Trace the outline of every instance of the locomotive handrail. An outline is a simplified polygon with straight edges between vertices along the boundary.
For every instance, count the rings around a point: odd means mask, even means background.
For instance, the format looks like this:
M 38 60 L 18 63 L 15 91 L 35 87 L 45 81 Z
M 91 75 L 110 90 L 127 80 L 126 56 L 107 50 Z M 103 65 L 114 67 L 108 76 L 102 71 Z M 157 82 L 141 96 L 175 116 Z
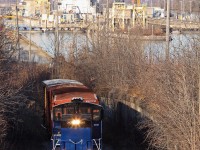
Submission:
M 68 140 L 70 141 L 66 140 L 59 140 L 58 138 L 58 140 L 55 145 L 55 147 L 54 145 L 52 150 L 55 150 L 58 143 L 59 142 L 70 142 L 74 144 L 75 145 L 80 143 L 82 145 L 83 144 L 83 140 L 81 139 L 80 141 L 76 142 L 75 142 L 70 139 Z M 94 140 L 94 144 L 97 148 L 97 150 L 101 150 L 101 140 L 103 139 L 100 138 L 98 139 L 92 139 L 93 142 Z M 87 142 L 92 142 L 90 141 L 89 141 Z M 53 138 L 52 140 L 54 141 Z
M 97 139 L 92 139 L 94 142 L 97 148 L 97 150 L 101 150 L 101 138 Z M 98 144 L 97 142 L 98 139 Z
M 56 147 L 59 145 L 61 144 L 57 144 L 60 142 L 59 138 L 55 144 L 54 143 L 54 139 L 50 139 L 53 141 L 53 149 L 51 150 L 56 150 Z
M 83 144 L 83 140 L 81 139 L 80 141 L 76 142 L 75 142 L 70 139 L 69 140 L 70 142 L 74 144 L 79 144 L 79 143 Z

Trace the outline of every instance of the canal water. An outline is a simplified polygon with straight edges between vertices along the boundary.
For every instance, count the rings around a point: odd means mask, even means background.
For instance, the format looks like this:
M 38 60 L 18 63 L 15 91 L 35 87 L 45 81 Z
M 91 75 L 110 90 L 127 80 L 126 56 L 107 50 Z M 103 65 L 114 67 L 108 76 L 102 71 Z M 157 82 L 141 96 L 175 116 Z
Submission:
M 89 41 L 85 33 L 77 32 L 60 32 L 59 35 L 59 47 L 60 51 L 64 56 L 68 56 L 70 50 L 74 49 L 78 52 L 83 46 L 91 48 L 90 39 Z M 172 40 L 170 43 L 170 53 L 173 53 L 180 50 L 185 48 L 187 49 L 191 49 L 198 40 L 198 37 L 200 37 L 200 32 L 186 32 L 182 34 L 176 33 L 171 34 L 171 38 Z M 31 35 L 31 40 L 33 41 L 47 51 L 50 55 L 54 56 L 55 48 L 55 34 L 52 32 L 44 32 L 46 33 L 38 32 L 32 32 Z M 155 57 L 157 57 L 164 56 L 166 47 L 166 42 L 164 41 L 145 41 L 143 45 L 143 48 L 145 53 L 148 58 L 150 54 Z M 22 34 L 29 38 L 31 33 L 27 32 L 23 32 L 20 34 Z
M 89 42 L 87 39 L 86 34 L 84 34 L 80 32 L 60 32 L 59 35 L 59 47 L 60 53 L 62 53 L 66 57 L 71 49 L 76 47 L 77 49 L 76 48 L 77 52 L 81 47 L 86 46 L 88 46 Z M 28 39 L 31 39 L 31 41 L 35 42 L 37 45 L 41 47 L 45 50 L 51 55 L 54 56 L 55 50 L 55 33 L 51 32 L 47 32 L 43 33 L 38 31 L 39 32 L 31 32 L 31 37 L 29 32 L 22 32 L 21 34 L 25 35 Z
M 170 49 L 169 48 L 170 57 L 173 58 L 176 54 L 184 52 L 184 50 L 192 50 L 196 45 L 200 46 L 200 32 L 185 32 L 181 34 L 176 32 L 171 34 Z M 150 56 L 158 59 L 160 57 L 165 57 L 166 43 L 165 41 L 147 41 L 146 43 L 145 41 L 144 47 L 145 55 L 146 53 L 147 57 L 151 57 Z

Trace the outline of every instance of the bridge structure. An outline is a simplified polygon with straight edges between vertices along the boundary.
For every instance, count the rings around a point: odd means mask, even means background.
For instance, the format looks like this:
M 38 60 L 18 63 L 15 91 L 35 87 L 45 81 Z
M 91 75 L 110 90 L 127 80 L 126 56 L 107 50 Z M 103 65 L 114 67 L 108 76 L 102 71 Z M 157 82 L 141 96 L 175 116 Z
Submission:
M 174 30 L 187 30 L 192 31 L 192 30 L 196 31 L 200 30 L 200 22 L 197 22 L 185 20 L 171 19 L 170 20 L 170 28 Z M 149 26 L 158 26 L 162 28 L 163 29 L 167 28 L 166 27 L 166 18 L 147 18 L 146 23 L 147 28 Z
M 48 20 L 43 21 L 38 18 L 28 17 L 24 17 L 20 16 L 19 19 L 19 30 L 39 30 L 43 31 L 50 30 L 55 30 L 56 27 L 56 23 L 47 21 Z M 184 20 L 180 20 L 172 18 L 170 20 L 170 28 L 172 28 L 174 30 L 200 30 L 200 22 L 194 21 Z M 91 31 L 91 24 L 96 24 L 93 22 L 75 22 L 71 23 L 59 23 L 58 26 L 59 30 L 65 30 L 63 31 L 72 30 L 76 30 L 87 31 L 89 28 Z M 143 22 L 143 27 L 147 27 L 151 26 L 158 27 L 164 29 L 165 29 L 166 25 L 166 18 L 146 18 L 145 21 L 143 16 L 143 21 L 139 21 L 142 22 Z M 13 17 L 9 20 L 7 16 L 6 18 L 5 21 L 6 26 L 9 26 L 15 28 L 16 26 L 16 21 L 15 16 L 11 16 Z
M 21 30 L 39 30 L 43 31 L 50 30 L 55 30 L 56 26 L 56 23 L 47 21 L 43 21 L 37 18 L 25 17 L 19 17 L 18 26 L 20 31 Z M 88 29 L 89 25 L 89 23 L 79 22 L 76 22 L 72 23 L 58 23 L 58 26 L 59 30 L 79 30 L 84 31 Z M 8 27 L 16 28 L 16 21 L 15 16 L 11 16 L 13 17 L 10 19 L 6 19 L 9 17 L 6 17 L 5 24 Z

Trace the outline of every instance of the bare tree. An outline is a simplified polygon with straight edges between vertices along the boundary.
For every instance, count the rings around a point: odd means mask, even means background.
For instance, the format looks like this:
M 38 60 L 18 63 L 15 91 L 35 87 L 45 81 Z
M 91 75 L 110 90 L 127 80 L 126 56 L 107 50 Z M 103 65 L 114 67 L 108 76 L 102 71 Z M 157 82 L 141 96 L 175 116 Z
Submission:
M 183 45 L 179 45 L 179 48 L 175 48 L 172 59 L 170 63 L 163 62 L 158 64 L 154 64 L 147 72 L 142 75 L 142 79 L 140 84 L 146 99 L 144 102 L 148 106 L 149 112 L 153 118 L 153 121 L 148 121 L 142 124 L 143 127 L 148 127 L 149 129 L 147 135 L 150 141 L 153 146 L 159 149 L 194 149 L 192 150 L 198 149 L 200 145 L 199 136 L 200 131 L 199 116 L 199 57 L 198 53 L 200 46 L 199 40 L 199 36 L 190 37 L 189 44 Z
M 138 89 L 140 94 L 145 99 L 141 102 L 154 120 L 143 122 L 142 126 L 148 128 L 147 132 L 147 136 L 151 145 L 159 149 L 181 149 L 186 150 L 190 149 L 195 150 L 199 148 L 200 131 L 199 112 L 200 105 L 199 96 L 199 54 L 200 42 L 198 34 L 185 39 L 179 44 L 174 45 L 173 50 L 170 54 L 171 58 L 169 63 L 165 62 L 164 57 L 160 57 L 160 54 L 152 53 L 150 58 L 149 52 L 145 52 L 143 48 L 144 43 L 139 40 L 137 32 L 130 32 L 129 35 L 125 35 L 121 32 L 112 32 L 106 29 L 106 25 L 92 34 L 91 43 L 92 50 L 86 47 L 79 52 L 74 63 L 74 77 L 87 84 L 92 86 L 98 93 L 105 92 L 109 93 L 109 91 L 116 90 L 121 93 L 126 93 L 132 88 Z

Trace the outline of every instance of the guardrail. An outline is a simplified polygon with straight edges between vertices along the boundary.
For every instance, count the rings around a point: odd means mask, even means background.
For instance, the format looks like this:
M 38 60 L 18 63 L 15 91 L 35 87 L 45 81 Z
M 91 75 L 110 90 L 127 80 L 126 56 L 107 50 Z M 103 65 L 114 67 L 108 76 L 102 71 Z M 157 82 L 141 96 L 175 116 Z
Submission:
M 171 19 L 170 22 L 170 27 L 176 29 L 186 29 L 190 30 L 192 29 L 196 30 L 200 30 L 200 22 L 198 22 L 183 20 Z M 148 18 L 146 23 L 148 24 L 146 25 L 152 24 L 150 25 L 166 26 L 166 19 L 163 18 L 157 19 Z

